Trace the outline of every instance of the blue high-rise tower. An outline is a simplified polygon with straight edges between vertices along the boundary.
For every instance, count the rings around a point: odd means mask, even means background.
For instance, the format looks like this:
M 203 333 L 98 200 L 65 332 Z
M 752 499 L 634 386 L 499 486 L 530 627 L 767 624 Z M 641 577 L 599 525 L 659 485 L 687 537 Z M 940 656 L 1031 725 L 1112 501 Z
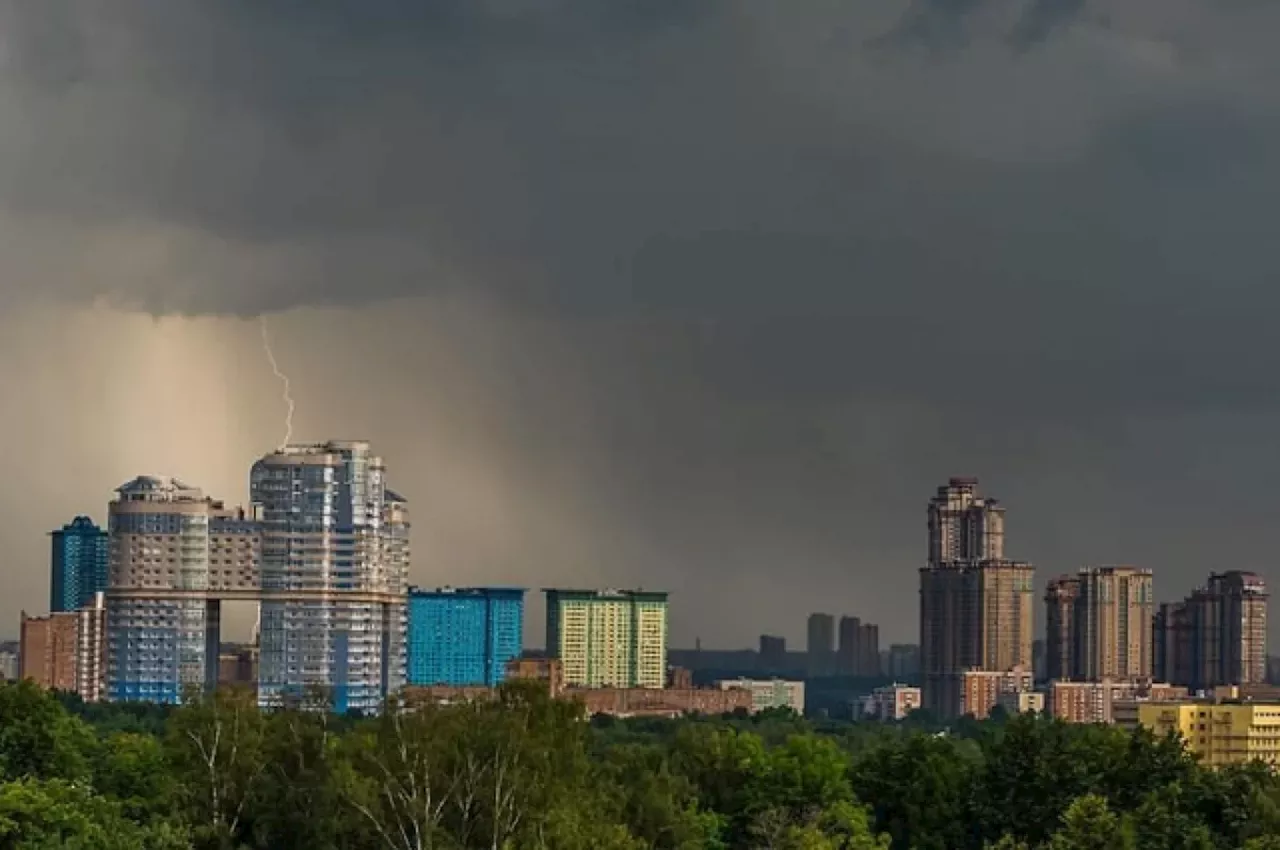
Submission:
M 408 607 L 408 680 L 411 685 L 495 686 L 504 681 L 507 661 L 520 656 L 523 643 L 523 615 L 525 588 L 449 588 L 432 590 L 410 588 Z
M 92 602 L 96 593 L 107 589 L 109 551 L 107 531 L 99 527 L 88 516 L 78 516 L 69 524 L 52 532 L 50 611 L 55 612 L 74 611 Z

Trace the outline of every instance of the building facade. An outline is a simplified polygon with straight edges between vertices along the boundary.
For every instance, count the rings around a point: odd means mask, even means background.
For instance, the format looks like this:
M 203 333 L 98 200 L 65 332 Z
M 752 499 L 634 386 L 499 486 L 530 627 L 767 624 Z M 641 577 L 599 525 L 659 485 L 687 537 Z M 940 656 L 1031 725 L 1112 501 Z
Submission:
M 412 685 L 478 685 L 495 686 L 504 681 L 508 662 L 520 656 L 523 644 L 523 615 L 525 590 L 521 588 L 445 588 L 431 590 L 410 588 L 408 602 L 408 682 Z
M 265 707 L 277 706 L 317 689 L 326 693 L 336 711 L 378 712 L 386 697 L 404 686 L 406 675 L 406 609 L 409 523 L 407 501 L 387 487 L 385 466 L 364 441 L 332 441 L 320 444 L 286 446 L 254 463 L 250 475 L 250 492 L 261 531 L 261 573 L 259 703 Z
M 1127 566 L 1084 567 L 1076 576 L 1062 576 L 1050 581 L 1046 595 L 1047 646 L 1046 651 L 1049 678 L 1094 681 L 1118 679 L 1151 680 L 1154 668 L 1153 629 L 1155 612 L 1151 571 Z
M 549 654 L 560 660 L 565 684 L 570 687 L 663 688 L 666 682 L 667 654 L 667 593 L 653 591 L 546 589 L 546 647 Z
M 109 555 L 108 532 L 96 525 L 88 516 L 78 516 L 70 523 L 51 533 L 51 587 L 50 612 L 73 611 L 93 603 L 95 594 L 106 590 L 108 583 Z
M 1266 682 L 1268 594 L 1265 581 L 1254 573 L 1233 571 L 1211 574 L 1206 583 L 1182 602 L 1162 604 L 1154 619 L 1153 652 L 1156 678 L 1186 686 L 1194 691 L 1209 690 L 1222 685 L 1254 685 Z

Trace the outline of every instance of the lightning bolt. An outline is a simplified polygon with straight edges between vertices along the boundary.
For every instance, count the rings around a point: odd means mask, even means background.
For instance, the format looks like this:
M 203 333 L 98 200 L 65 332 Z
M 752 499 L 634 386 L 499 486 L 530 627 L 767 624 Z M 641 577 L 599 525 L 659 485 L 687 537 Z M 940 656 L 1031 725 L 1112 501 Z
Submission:
M 287 411 L 285 425 L 285 436 L 279 448 L 283 448 L 290 443 L 293 431 L 293 418 L 295 410 L 295 403 L 291 395 L 291 386 L 289 377 L 280 369 L 272 347 L 267 317 L 264 313 L 260 318 L 261 335 L 263 347 L 274 375 L 283 384 L 283 400 L 287 406 Z

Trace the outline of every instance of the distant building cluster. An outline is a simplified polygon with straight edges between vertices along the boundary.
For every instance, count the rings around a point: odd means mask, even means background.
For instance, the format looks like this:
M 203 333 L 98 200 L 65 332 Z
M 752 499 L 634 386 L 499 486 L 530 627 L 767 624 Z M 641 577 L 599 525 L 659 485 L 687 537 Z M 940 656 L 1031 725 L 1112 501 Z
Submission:
M 1214 572 L 1182 601 L 1156 604 L 1152 569 L 1123 565 L 1087 566 L 1047 582 L 1043 637 L 1034 638 L 1034 566 L 1006 557 L 1006 512 L 1003 504 L 980 493 L 976 478 L 952 478 L 928 501 L 927 559 L 919 574 L 920 643 L 881 646 L 879 625 L 849 614 L 811 613 L 803 652 L 792 652 L 781 635 L 761 634 L 757 650 L 670 650 L 667 593 L 649 590 L 546 588 L 545 654 L 525 652 L 525 587 L 409 587 L 410 525 L 407 501 L 387 486 L 387 468 L 366 442 L 332 441 L 282 447 L 252 464 L 249 508 L 231 508 L 178 479 L 144 474 L 118 487 L 105 530 L 83 515 L 51 533 L 49 614 L 22 618 L 18 646 L 0 649 L 0 674 L 96 700 L 176 703 L 188 694 L 231 684 L 253 688 L 263 708 L 282 706 L 322 691 L 337 711 L 377 712 L 393 694 L 421 702 L 488 698 L 508 679 L 538 679 L 556 694 L 574 697 L 591 713 L 656 716 L 779 709 L 827 711 L 840 682 L 860 682 L 871 693 L 838 697 L 858 717 L 895 722 L 922 708 L 939 719 L 1041 711 L 1073 723 L 1114 723 L 1180 731 L 1196 751 L 1224 764 L 1238 758 L 1242 739 L 1280 760 L 1280 744 L 1267 743 L 1280 722 L 1280 691 L 1265 690 L 1278 671 L 1267 655 L 1268 590 L 1261 576 L 1243 571 Z M 232 647 L 220 641 L 223 602 L 256 602 L 260 616 L 252 644 Z
M 998 708 L 1010 712 L 1044 711 L 1069 722 L 1143 724 L 1159 729 L 1187 726 L 1189 716 L 1213 715 L 1215 708 L 1167 708 L 1176 705 L 1222 704 L 1224 688 L 1255 688 L 1267 679 L 1267 588 L 1260 576 L 1239 570 L 1213 574 L 1183 602 L 1155 605 L 1152 570 L 1130 566 L 1089 566 L 1049 581 L 1045 595 L 1045 638 L 1033 642 L 1033 566 L 1005 558 L 1005 508 L 997 501 L 980 495 L 975 478 L 952 478 L 928 504 L 928 560 L 920 575 L 920 654 L 923 707 L 942 719 L 970 715 L 983 718 Z M 1270 715 L 1222 709 L 1219 713 L 1234 724 Z M 884 688 L 867 699 L 868 706 L 890 699 Z
M 835 676 L 878 677 L 883 674 L 878 624 L 863 621 L 857 616 L 841 616 L 838 623 L 832 614 L 814 613 L 809 616 L 806 652 L 807 656 L 808 675 L 812 677 Z

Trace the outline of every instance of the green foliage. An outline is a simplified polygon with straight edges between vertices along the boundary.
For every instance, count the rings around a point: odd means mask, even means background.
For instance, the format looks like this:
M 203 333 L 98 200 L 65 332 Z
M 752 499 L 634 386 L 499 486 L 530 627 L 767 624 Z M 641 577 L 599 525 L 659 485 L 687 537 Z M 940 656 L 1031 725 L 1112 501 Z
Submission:
M 19 683 L 0 685 L 0 780 L 14 780 L 23 778 L 81 780 L 88 779 L 90 759 L 95 743 L 91 730 L 76 718 L 69 715 L 55 699 L 28 680 Z
M 43 693 L 29 684 L 0 686 L 0 850 L 481 850 L 1078 850 L 1280 850 L 1280 779 L 1260 764 L 1211 771 L 1188 758 L 1177 742 L 1105 727 L 1077 726 L 1026 716 L 960 722 L 945 730 L 922 715 L 901 724 L 810 722 L 787 712 L 707 718 L 583 721 L 580 704 L 552 700 L 534 683 L 504 686 L 494 701 L 446 706 L 391 706 L 377 718 L 330 715 L 319 695 L 279 711 L 262 713 L 251 693 L 221 692 L 171 710 L 83 703 Z
M 86 786 L 60 779 L 48 780 L 25 779 L 0 785 L 0 846 L 14 850 L 153 850 L 183 850 L 192 846 L 181 831 L 168 826 L 149 827 L 137 824 L 124 817 L 119 806 L 95 794 Z
M 1048 844 L 1048 850 L 1134 850 L 1134 838 L 1130 826 L 1111 811 L 1105 798 L 1094 794 L 1088 794 L 1072 802 L 1063 815 L 1061 828 L 1053 835 Z
M 970 795 L 982 762 L 974 747 L 953 738 L 913 733 L 906 737 L 887 737 L 855 758 L 851 772 L 854 790 L 859 798 L 871 805 L 878 827 L 892 837 L 894 847 L 916 850 L 949 850 L 973 846 L 972 837 L 979 826 L 970 820 Z

